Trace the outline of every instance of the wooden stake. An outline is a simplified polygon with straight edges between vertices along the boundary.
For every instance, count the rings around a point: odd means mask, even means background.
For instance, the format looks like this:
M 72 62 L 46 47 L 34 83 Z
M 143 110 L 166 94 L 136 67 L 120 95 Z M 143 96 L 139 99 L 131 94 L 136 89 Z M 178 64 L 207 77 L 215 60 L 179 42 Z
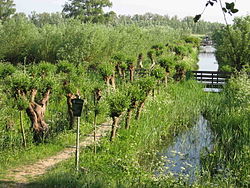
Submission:
M 19 111 L 20 113 L 20 124 L 22 135 L 23 142 L 23 146 L 26 147 L 27 146 L 26 143 L 26 139 L 25 132 L 23 124 L 23 115 L 21 114 L 23 114 L 21 110 Z

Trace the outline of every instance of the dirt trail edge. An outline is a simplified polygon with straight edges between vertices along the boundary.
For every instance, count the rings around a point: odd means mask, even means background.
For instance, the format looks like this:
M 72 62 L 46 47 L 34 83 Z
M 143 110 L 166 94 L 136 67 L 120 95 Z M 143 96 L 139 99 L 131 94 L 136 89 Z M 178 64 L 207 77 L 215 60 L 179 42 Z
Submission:
M 48 169 L 59 163 L 72 157 L 75 152 L 75 148 L 67 148 L 55 155 L 45 159 L 39 161 L 33 164 L 22 166 L 21 167 L 9 170 L 8 174 L 6 175 L 6 179 L 0 179 L 2 183 L 6 182 L 5 186 L 0 184 L 0 187 L 8 187 L 11 186 L 6 184 L 12 182 L 13 182 L 12 187 L 15 183 L 14 187 L 21 187 L 26 184 L 29 183 L 28 180 L 37 176 L 45 174 Z M 111 126 L 111 122 L 107 122 L 102 124 L 97 128 L 96 133 L 96 142 L 99 142 L 101 138 L 105 136 L 108 132 L 109 131 Z M 94 144 L 93 133 L 92 133 L 80 142 L 80 147 L 85 147 Z

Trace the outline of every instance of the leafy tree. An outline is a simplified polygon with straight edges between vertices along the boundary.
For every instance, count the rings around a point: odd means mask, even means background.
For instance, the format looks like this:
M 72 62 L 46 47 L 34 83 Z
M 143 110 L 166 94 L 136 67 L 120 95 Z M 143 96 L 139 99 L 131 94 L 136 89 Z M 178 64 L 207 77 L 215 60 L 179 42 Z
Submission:
M 234 70 L 240 71 L 243 67 L 249 70 L 250 64 L 250 34 L 249 36 L 250 30 L 250 16 L 247 16 L 242 18 L 238 18 L 234 20 L 234 24 L 231 26 L 226 27 L 219 30 L 214 34 L 213 38 L 215 41 L 215 46 L 217 50 L 216 52 L 216 56 L 218 60 L 221 69 L 223 70 L 228 69 L 228 65 L 229 66 Z M 228 31 L 230 31 L 230 35 L 229 36 Z
M 30 16 L 29 14 L 29 20 L 30 18 L 31 22 L 35 24 L 36 26 L 41 27 L 47 24 L 57 24 L 62 23 L 64 19 L 63 18 L 61 14 L 62 13 L 49 13 L 43 12 L 45 13 L 40 13 L 32 12 Z
M 4 22 L 1 30 L 0 47 L 1 45 L 0 54 L 0 59 L 16 64 L 20 62 L 23 62 L 25 58 L 26 59 L 32 61 L 35 59 L 34 54 L 30 53 L 37 47 L 34 44 L 39 34 L 37 29 L 33 24 L 28 21 L 28 19 L 22 16 L 12 16 L 14 17 Z
M 113 92 L 108 98 L 108 102 L 110 111 L 110 116 L 113 120 L 112 129 L 110 139 L 110 141 L 114 141 L 112 140 L 116 137 L 116 133 L 119 126 L 119 121 L 122 114 L 129 106 L 129 99 L 126 94 L 126 92 L 117 90 L 118 91 Z
M 64 13 L 66 17 L 70 17 L 77 18 L 83 21 L 84 22 L 101 23 L 105 23 L 110 21 L 111 18 L 115 16 L 115 13 L 111 11 L 112 12 L 104 13 L 103 7 L 104 8 L 111 7 L 112 5 L 112 3 L 108 0 L 69 0 L 69 2 L 64 5 L 63 12 Z
M 45 114 L 48 104 L 49 99 L 51 95 L 52 90 L 56 85 L 55 66 L 49 63 L 42 62 L 38 65 L 34 65 L 27 67 L 25 71 L 21 70 L 17 70 L 13 73 L 6 77 L 5 81 L 6 92 L 9 96 L 15 99 L 16 103 L 15 103 L 20 111 L 25 110 L 31 122 L 31 127 L 33 131 L 34 141 L 36 142 L 40 142 L 44 139 L 47 134 L 49 129 L 49 125 L 45 121 Z M 9 68 L 10 72 L 13 70 Z
M 14 7 L 15 7 L 14 1 L 12 0 L 1 0 L 0 3 L 0 20 L 6 21 L 5 20 L 9 18 L 10 18 L 10 16 L 14 14 L 16 10 Z

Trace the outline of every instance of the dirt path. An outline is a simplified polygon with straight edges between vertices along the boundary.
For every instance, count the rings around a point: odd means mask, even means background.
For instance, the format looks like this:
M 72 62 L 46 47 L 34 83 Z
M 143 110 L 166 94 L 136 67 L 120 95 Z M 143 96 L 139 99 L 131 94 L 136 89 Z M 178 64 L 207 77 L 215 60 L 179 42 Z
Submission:
M 0 180 L 0 183 L 3 183 L 0 187 L 6 188 L 9 187 L 24 187 L 26 183 L 27 184 L 29 179 L 41 175 L 45 174 L 48 169 L 61 162 L 68 159 L 73 156 L 75 152 L 75 148 L 67 148 L 62 151 L 58 153 L 58 154 L 45 159 L 41 160 L 36 163 L 20 167 L 15 169 L 11 169 L 6 176 L 6 179 Z M 97 129 L 96 132 L 96 142 L 100 141 L 101 138 L 107 134 L 110 129 L 111 122 L 101 124 Z M 88 137 L 81 141 L 80 146 L 81 147 L 85 147 L 94 144 L 93 133 L 89 135 L 88 136 Z

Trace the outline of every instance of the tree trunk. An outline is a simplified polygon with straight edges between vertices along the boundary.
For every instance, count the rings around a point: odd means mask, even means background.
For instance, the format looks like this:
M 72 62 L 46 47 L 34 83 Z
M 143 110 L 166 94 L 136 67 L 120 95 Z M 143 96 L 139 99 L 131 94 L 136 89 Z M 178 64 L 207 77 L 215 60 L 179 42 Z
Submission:
M 143 57 L 142 54 L 139 54 L 137 63 L 137 67 L 140 69 L 144 68 L 143 67 L 143 59 L 142 61 Z
M 129 69 L 130 73 L 130 82 L 133 82 L 134 80 L 134 67 L 130 67 Z
M 151 62 L 150 70 L 154 68 L 156 64 L 155 60 L 152 58 L 150 58 Z
M 110 80 L 111 82 L 111 84 L 114 91 L 116 88 L 115 79 L 115 75 L 112 75 Z
M 31 126 L 33 129 L 33 133 L 34 133 L 33 137 L 35 142 L 39 142 L 43 141 L 47 132 L 49 128 L 48 124 L 44 121 L 44 117 L 47 105 L 50 95 L 50 89 L 47 90 L 44 95 L 42 100 L 37 103 L 35 102 L 35 98 L 37 93 L 37 89 L 33 89 L 31 95 L 31 99 L 29 105 L 29 106 L 26 110 L 27 114 L 29 117 L 31 121 Z
M 140 119 L 141 113 L 145 103 L 145 101 L 141 102 L 140 102 L 138 107 L 135 119 L 138 120 Z
M 166 72 L 164 82 L 165 82 L 165 86 L 166 88 L 168 84 L 168 80 L 169 72 Z
M 113 117 L 112 131 L 111 132 L 110 141 L 113 141 L 116 136 L 116 132 L 118 127 L 119 117 Z
M 76 96 L 74 94 L 70 93 L 69 93 L 66 95 L 67 99 L 68 114 L 69 122 L 69 128 L 72 129 L 74 128 L 75 120 L 75 118 L 73 114 L 72 104 L 72 100 L 76 98 Z
M 130 107 L 127 111 L 127 115 L 125 125 L 125 129 L 129 129 L 130 127 L 130 123 L 132 115 L 133 109 L 131 108 Z
M 110 92 L 110 81 L 111 77 L 110 76 L 106 76 L 105 78 L 104 76 L 104 80 L 107 86 L 108 92 L 109 94 Z

